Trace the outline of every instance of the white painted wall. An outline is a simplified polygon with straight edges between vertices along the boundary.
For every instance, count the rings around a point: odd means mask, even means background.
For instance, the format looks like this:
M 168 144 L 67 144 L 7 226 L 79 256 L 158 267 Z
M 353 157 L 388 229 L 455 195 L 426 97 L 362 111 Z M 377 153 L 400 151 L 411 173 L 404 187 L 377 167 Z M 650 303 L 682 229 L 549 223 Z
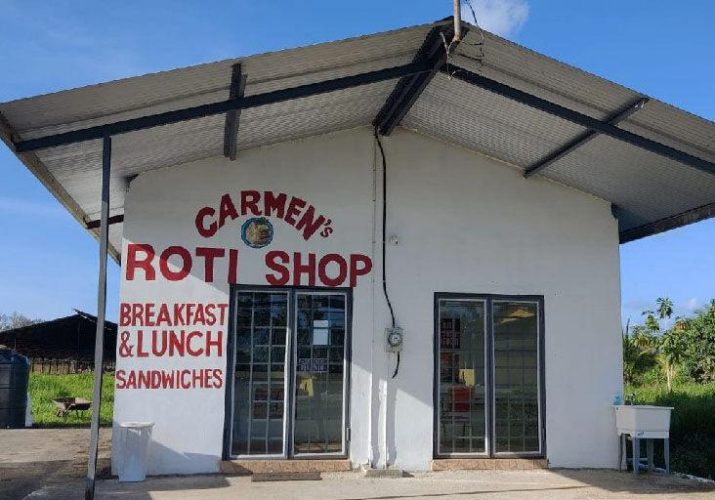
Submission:
M 269 250 L 373 255 L 373 273 L 360 279 L 354 291 L 350 457 L 355 465 L 370 461 L 382 465 L 386 458 L 381 442 L 387 444 L 387 461 L 408 470 L 426 470 L 432 457 L 433 301 L 435 292 L 544 295 L 545 306 L 547 456 L 553 467 L 614 467 L 617 455 L 611 401 L 622 390 L 621 371 L 619 264 L 617 226 L 607 202 L 541 179 L 523 179 L 518 170 L 486 157 L 400 129 L 384 141 L 388 161 L 389 201 L 388 235 L 396 235 L 400 244 L 388 246 L 388 282 L 399 325 L 407 331 L 399 377 L 388 379 L 395 363 L 384 350 L 383 330 L 389 322 L 381 287 L 379 246 L 373 248 L 374 220 L 374 145 L 370 129 L 356 130 L 243 151 L 236 162 L 216 158 L 143 174 L 133 181 L 126 203 L 123 256 L 129 243 L 149 243 L 159 249 L 178 244 L 191 249 L 201 245 L 240 249 L 239 283 L 266 284 L 264 254 Z M 222 449 L 224 390 L 131 390 L 115 391 L 114 467 L 123 449 L 116 421 L 147 420 L 155 422 L 150 473 L 216 472 Z M 221 195 L 248 189 L 281 191 L 308 201 L 333 221 L 334 235 L 305 241 L 283 221 L 273 221 L 277 236 L 265 249 L 250 249 L 241 242 L 239 230 L 244 218 L 230 222 L 211 239 L 200 238 L 193 224 L 198 208 L 217 205 Z M 180 282 L 121 280 L 121 302 L 228 302 L 224 266 L 218 267 L 214 284 L 204 283 L 202 265 Z M 117 368 L 225 367 L 226 358 L 215 356 L 208 359 L 118 358 Z

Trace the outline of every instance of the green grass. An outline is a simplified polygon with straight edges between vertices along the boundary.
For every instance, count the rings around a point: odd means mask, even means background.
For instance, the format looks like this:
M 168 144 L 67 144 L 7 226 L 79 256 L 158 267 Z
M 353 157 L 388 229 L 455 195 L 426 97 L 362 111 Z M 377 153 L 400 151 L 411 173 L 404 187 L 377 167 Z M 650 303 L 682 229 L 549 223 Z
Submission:
M 91 411 L 87 411 L 82 415 L 72 411 L 68 416 L 61 417 L 56 415 L 57 408 L 52 400 L 62 397 L 80 397 L 92 401 L 92 393 L 94 376 L 92 372 L 84 372 L 78 374 L 58 375 L 35 373 L 30 373 L 29 390 L 32 400 L 32 413 L 34 425 L 40 427 L 82 426 L 90 425 Z M 112 374 L 104 374 L 103 378 L 102 399 L 100 418 L 100 425 L 111 425 L 114 399 L 114 380 Z
M 671 470 L 708 478 L 715 478 L 715 384 L 688 384 L 676 385 L 670 394 L 664 385 L 652 385 L 626 388 L 626 394 L 635 393 L 637 404 L 651 404 L 674 407 L 671 423 L 670 441 L 671 445 Z

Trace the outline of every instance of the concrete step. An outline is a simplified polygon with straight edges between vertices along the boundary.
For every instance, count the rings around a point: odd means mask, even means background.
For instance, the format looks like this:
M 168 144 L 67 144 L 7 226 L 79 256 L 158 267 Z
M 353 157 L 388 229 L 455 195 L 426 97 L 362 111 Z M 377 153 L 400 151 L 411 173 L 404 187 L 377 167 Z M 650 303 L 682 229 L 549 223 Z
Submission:
M 466 458 L 454 459 L 445 458 L 432 460 L 432 471 L 438 471 L 461 470 L 524 470 L 547 469 L 548 465 L 547 459 L 539 458 Z
M 399 469 L 378 469 L 372 468 L 362 467 L 362 472 L 364 477 L 369 478 L 378 478 L 383 479 L 400 478 L 409 476 L 403 470 Z
M 320 472 L 281 472 L 279 473 L 252 473 L 251 478 L 252 482 L 261 482 L 284 481 L 314 481 L 322 479 Z
M 281 460 L 250 460 L 238 459 L 236 460 L 221 461 L 220 466 L 220 472 L 227 474 L 249 475 L 254 474 L 280 474 L 303 473 L 338 472 L 346 472 L 351 471 L 351 462 L 347 459 L 327 459 L 323 460 L 305 459 Z

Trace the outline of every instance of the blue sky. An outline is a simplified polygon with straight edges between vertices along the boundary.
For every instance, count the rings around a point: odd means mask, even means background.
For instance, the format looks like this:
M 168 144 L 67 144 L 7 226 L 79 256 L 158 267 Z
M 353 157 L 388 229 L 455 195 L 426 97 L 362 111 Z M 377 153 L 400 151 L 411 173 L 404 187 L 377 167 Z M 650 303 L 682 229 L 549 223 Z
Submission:
M 218 2 L 146 1 L 105 2 L 87 1 L 0 0 L 0 102 L 114 79 L 221 59 L 349 37 L 432 21 L 451 15 L 451 0 L 330 2 L 326 0 L 248 2 L 243 0 Z M 700 0 L 681 2 L 650 0 L 602 0 L 598 2 L 578 2 L 570 0 L 473 0 L 481 25 L 528 47 L 715 121 L 715 100 L 712 96 L 714 36 L 715 2 Z M 94 312 L 96 308 L 97 245 L 8 150 L 0 146 L 0 235 L 0 312 L 17 311 L 33 317 L 49 318 L 70 313 L 72 307 Z M 621 246 L 623 315 L 640 321 L 640 312 L 660 296 L 669 296 L 676 304 L 676 314 L 687 314 L 715 296 L 715 219 Z M 116 317 L 118 297 L 118 267 L 110 265 L 109 317 Z

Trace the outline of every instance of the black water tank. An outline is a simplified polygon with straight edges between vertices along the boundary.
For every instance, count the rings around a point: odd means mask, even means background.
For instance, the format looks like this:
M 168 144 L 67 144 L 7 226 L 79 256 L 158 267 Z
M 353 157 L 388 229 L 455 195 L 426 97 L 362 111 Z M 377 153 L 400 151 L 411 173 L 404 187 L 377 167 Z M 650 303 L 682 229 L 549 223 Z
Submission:
M 30 363 L 27 358 L 10 349 L 0 347 L 0 428 L 19 428 L 25 426 L 25 422 Z

